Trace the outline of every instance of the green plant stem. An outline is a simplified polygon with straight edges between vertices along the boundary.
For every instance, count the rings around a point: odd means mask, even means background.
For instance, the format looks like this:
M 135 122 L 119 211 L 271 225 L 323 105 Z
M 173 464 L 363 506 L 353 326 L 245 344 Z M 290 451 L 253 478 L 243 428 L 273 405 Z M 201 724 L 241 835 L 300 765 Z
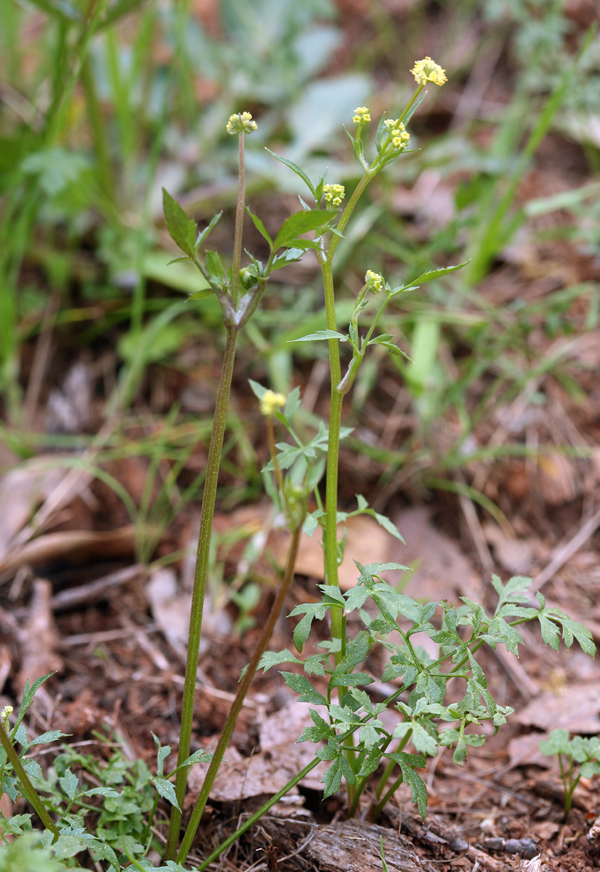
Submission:
M 0 742 L 12 766 L 21 788 L 24 794 L 46 828 L 52 832 L 55 841 L 60 834 L 56 826 L 51 819 L 39 795 L 32 784 L 14 747 L 3 725 L 0 725 Z
M 274 468 L 275 476 L 278 487 L 283 497 L 284 491 L 284 485 L 283 478 L 277 455 L 277 452 L 275 440 L 275 432 L 273 416 L 269 415 L 267 419 L 267 432 L 269 448 L 270 453 Z
M 239 141 L 239 162 L 238 193 L 236 209 L 236 217 L 232 264 L 232 280 L 231 285 L 233 302 L 236 308 L 239 301 L 239 289 L 241 261 L 245 195 L 245 171 L 244 148 L 244 133 L 238 135 Z
M 202 872 L 212 863 L 240 837 L 245 832 L 252 826 L 284 796 L 310 773 L 319 763 L 320 759 L 315 757 L 315 759 L 305 767 L 276 794 L 270 798 L 268 802 L 252 815 L 207 858 L 201 863 L 196 872 Z
M 190 755 L 190 749 L 203 609 L 208 568 L 211 536 L 221 456 L 226 425 L 228 404 L 232 379 L 238 329 L 227 328 L 226 343 L 216 401 L 213 429 L 209 449 L 201 513 L 196 566 L 190 617 L 190 628 L 184 686 L 180 736 L 177 765 L 181 766 Z M 181 811 L 172 807 L 165 857 L 172 860 L 175 856 L 181 821 Z M 187 783 L 187 767 L 182 767 L 176 775 L 176 795 L 180 807 L 182 807 Z
M 90 59 L 86 55 L 81 66 L 81 79 L 85 94 L 88 117 L 93 138 L 93 146 L 98 166 L 98 177 L 102 191 L 111 202 L 115 202 L 115 191 L 110 156 L 110 151 L 106 131 L 106 125 L 96 91 L 94 75 L 91 68 Z
M 203 783 L 201 791 L 195 805 L 179 851 L 177 855 L 177 862 L 183 864 L 188 854 L 194 839 L 212 787 L 244 701 L 281 612 L 292 582 L 299 547 L 302 528 L 302 523 L 293 530 L 283 579 L 270 611 L 268 618 L 254 651 L 247 669 L 241 680 L 236 696 L 233 702 Z
M 376 820 L 387 803 L 396 791 L 403 781 L 403 775 L 400 775 L 393 783 L 378 804 L 375 806 L 373 812 L 370 807 L 367 813 L 367 820 L 372 822 Z

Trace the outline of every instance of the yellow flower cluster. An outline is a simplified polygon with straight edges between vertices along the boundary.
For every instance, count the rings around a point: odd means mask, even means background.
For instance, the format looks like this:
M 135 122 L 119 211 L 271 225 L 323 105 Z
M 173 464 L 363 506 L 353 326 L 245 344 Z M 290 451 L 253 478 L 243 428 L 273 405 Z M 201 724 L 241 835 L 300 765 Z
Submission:
M 429 57 L 424 58 L 424 59 L 417 61 L 411 71 L 418 85 L 424 85 L 428 82 L 440 86 L 447 82 L 447 78 L 444 70 Z
M 395 120 L 389 119 L 384 122 L 385 126 L 392 138 L 392 143 L 394 148 L 400 150 L 406 148 L 410 139 L 410 135 L 406 132 L 405 125 L 397 119 Z
M 276 393 L 271 390 L 267 390 L 260 401 L 260 410 L 263 415 L 270 416 L 276 411 L 278 411 L 284 407 L 287 400 L 286 396 L 280 393 Z
M 325 184 L 323 190 L 326 204 L 335 207 L 340 206 L 345 194 L 345 188 L 343 185 L 335 184 Z
M 355 109 L 355 113 L 353 117 L 353 122 L 356 124 L 363 124 L 367 123 L 371 121 L 370 110 L 366 107 L 358 107 Z
M 370 291 L 375 294 L 379 294 L 384 285 L 384 280 L 382 276 L 368 269 L 365 276 L 365 283 Z
M 257 124 L 252 119 L 252 115 L 248 112 L 244 112 L 231 115 L 227 123 L 226 128 L 227 132 L 231 135 L 249 133 L 257 129 Z
M 13 712 L 13 707 L 9 705 L 5 705 L 0 712 L 0 721 L 5 730 L 8 731 L 8 722 L 10 714 Z

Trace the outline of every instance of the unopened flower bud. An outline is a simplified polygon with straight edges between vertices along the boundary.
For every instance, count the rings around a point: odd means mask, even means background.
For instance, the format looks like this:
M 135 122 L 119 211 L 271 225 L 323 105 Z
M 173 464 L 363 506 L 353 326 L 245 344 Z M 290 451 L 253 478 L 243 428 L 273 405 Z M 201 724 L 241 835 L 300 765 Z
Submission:
M 384 285 L 384 280 L 382 276 L 368 269 L 365 276 L 365 283 L 367 287 L 372 293 L 376 294 L 380 293 Z
M 257 129 L 257 125 L 255 121 L 252 120 L 252 115 L 248 112 L 243 112 L 241 113 L 231 115 L 227 123 L 226 128 L 227 132 L 231 135 L 249 133 Z

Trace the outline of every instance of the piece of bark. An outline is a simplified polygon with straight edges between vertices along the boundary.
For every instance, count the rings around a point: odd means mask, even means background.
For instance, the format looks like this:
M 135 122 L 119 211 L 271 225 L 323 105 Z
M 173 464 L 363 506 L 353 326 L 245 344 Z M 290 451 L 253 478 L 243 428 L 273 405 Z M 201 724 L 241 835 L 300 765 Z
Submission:
M 383 851 L 389 872 L 421 872 L 433 868 L 419 857 L 406 837 L 388 828 L 360 821 L 352 820 L 320 828 L 306 848 L 306 853 L 309 859 L 318 865 L 319 869 L 329 872 L 380 872 L 383 868 L 380 847 L 380 838 L 383 837 Z

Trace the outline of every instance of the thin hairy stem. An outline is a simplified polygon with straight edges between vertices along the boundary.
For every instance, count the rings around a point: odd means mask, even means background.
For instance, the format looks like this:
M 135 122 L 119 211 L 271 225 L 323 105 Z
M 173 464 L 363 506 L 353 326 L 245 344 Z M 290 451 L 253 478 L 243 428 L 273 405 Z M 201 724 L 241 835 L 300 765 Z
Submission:
M 6 754 L 21 788 L 24 794 L 46 828 L 52 832 L 55 840 L 59 837 L 60 833 L 50 817 L 39 795 L 32 784 L 14 747 L 3 725 L 0 723 L 0 743 Z
M 228 404 L 233 372 L 238 331 L 232 328 L 228 328 L 224 355 L 215 408 L 214 425 L 210 441 L 201 513 L 196 566 L 190 617 L 190 626 L 184 686 L 180 736 L 177 766 L 181 765 L 190 755 L 190 748 L 203 610 L 209 560 L 210 544 L 221 456 L 226 425 Z M 181 821 L 181 812 L 173 806 L 171 816 L 165 857 L 172 860 L 175 856 Z M 176 774 L 176 795 L 180 807 L 182 807 L 187 781 L 187 767 L 182 767 Z
M 187 857 L 196 833 L 212 787 L 243 704 L 261 659 L 265 651 L 286 599 L 293 578 L 302 529 L 301 523 L 293 532 L 283 579 L 263 630 L 255 648 L 249 665 L 241 680 L 237 693 L 230 710 L 204 781 L 200 794 L 196 802 L 177 857 L 177 862 L 183 863 Z
M 239 164 L 238 187 L 234 241 L 232 265 L 232 280 L 231 287 L 234 306 L 237 307 L 239 300 L 239 289 L 241 261 L 242 247 L 243 225 L 245 210 L 245 171 L 244 148 L 244 134 L 240 133 L 238 137 L 239 141 Z

